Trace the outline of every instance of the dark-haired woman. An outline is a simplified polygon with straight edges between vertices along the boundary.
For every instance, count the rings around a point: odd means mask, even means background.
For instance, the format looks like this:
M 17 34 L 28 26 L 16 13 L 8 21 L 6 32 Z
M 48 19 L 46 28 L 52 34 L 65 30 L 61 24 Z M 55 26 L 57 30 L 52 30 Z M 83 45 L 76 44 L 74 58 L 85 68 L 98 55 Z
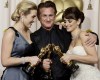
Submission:
M 100 80 L 100 71 L 93 65 L 96 64 L 98 62 L 98 58 L 96 49 L 95 45 L 93 46 L 89 46 L 85 44 L 85 40 L 87 40 L 86 31 L 82 31 L 81 28 L 81 24 L 84 20 L 84 13 L 80 11 L 77 7 L 70 7 L 66 9 L 63 15 L 63 17 L 65 24 L 66 30 L 69 32 L 71 32 L 72 38 L 72 39 L 69 49 L 65 55 L 61 58 L 61 61 L 65 63 L 65 62 L 69 63 L 72 60 L 76 61 L 76 64 L 79 65 L 79 69 L 73 74 L 71 76 L 70 80 Z

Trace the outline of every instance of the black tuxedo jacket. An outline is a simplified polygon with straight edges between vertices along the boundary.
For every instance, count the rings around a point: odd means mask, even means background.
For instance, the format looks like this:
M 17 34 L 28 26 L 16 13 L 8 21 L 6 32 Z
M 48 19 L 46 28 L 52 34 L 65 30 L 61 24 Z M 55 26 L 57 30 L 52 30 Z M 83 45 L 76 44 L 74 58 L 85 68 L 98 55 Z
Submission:
M 65 53 L 67 51 L 71 41 L 71 34 L 64 29 L 64 27 L 61 31 L 57 25 L 54 25 L 52 29 L 49 31 L 46 30 L 42 27 L 38 30 L 35 32 L 31 34 L 31 40 L 36 43 L 37 46 L 39 50 L 43 47 L 44 47 L 50 43 L 50 44 L 54 43 L 52 44 L 56 44 L 55 45 L 60 47 L 63 53 Z M 70 75 L 70 71 L 66 69 L 64 64 L 60 62 L 60 58 L 59 57 L 56 53 L 52 52 L 51 55 L 50 59 L 51 58 L 53 63 L 51 64 L 51 68 L 52 74 L 54 78 L 54 80 L 69 80 Z M 35 80 L 41 80 L 41 74 L 43 74 L 43 70 L 42 70 L 38 68 L 35 73 L 34 76 Z M 37 55 L 39 54 L 38 52 Z

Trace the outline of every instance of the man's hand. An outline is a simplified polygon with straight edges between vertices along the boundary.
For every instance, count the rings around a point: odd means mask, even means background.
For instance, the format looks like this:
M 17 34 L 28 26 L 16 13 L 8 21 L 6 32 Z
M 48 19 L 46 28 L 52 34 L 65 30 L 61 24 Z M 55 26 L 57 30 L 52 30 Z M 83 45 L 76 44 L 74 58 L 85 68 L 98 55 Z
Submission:
M 53 62 L 49 59 L 44 59 L 43 62 L 43 69 L 48 72 L 50 69 L 50 64 Z
M 86 33 L 86 36 L 88 36 L 88 38 L 85 43 L 86 43 L 86 45 L 90 46 L 94 46 L 95 45 L 97 40 L 97 36 L 94 34 L 90 33 Z

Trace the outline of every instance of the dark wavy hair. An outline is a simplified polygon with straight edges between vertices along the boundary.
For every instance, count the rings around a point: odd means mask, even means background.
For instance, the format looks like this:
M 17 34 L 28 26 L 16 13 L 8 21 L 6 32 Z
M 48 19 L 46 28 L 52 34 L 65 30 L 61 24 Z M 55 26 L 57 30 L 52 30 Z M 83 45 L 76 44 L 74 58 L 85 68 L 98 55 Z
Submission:
M 81 19 L 80 25 L 78 26 L 81 26 L 81 24 L 84 20 L 85 16 L 84 18 L 84 13 L 81 11 L 76 7 L 70 7 L 68 8 L 64 11 L 64 12 L 62 16 L 63 21 L 65 19 L 63 18 L 68 19 L 75 19 L 76 20 Z

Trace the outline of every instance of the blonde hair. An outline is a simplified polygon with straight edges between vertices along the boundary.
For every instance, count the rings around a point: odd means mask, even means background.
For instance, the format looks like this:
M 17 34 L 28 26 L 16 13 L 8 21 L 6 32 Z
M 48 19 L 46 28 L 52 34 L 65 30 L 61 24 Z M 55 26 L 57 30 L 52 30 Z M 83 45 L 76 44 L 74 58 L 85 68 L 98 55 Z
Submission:
M 37 10 L 37 7 L 35 3 L 34 2 L 25 0 L 25 1 L 20 2 L 17 6 L 14 12 L 11 17 L 12 20 L 17 22 L 17 20 L 18 22 L 20 18 L 20 14 L 23 12 L 24 15 L 26 15 L 30 13 L 30 10 Z

